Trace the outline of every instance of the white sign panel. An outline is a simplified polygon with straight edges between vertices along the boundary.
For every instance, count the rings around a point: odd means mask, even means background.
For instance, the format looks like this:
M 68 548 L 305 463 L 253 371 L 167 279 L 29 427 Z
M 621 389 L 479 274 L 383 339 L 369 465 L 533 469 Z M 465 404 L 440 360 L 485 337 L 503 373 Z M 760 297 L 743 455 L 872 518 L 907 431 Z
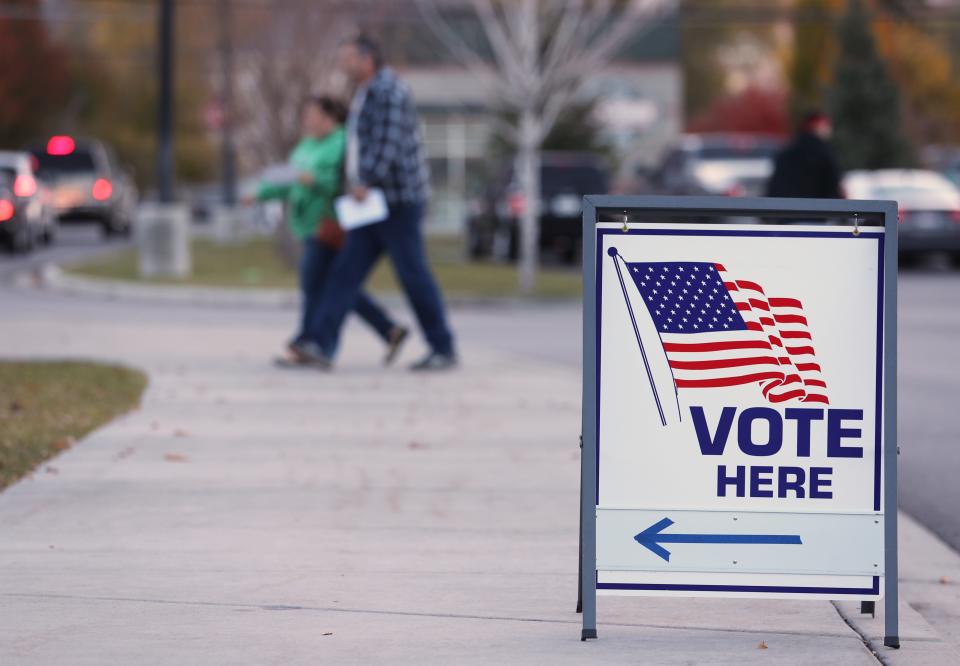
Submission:
M 801 597 L 872 599 L 882 595 L 883 572 L 883 229 L 826 226 L 641 224 L 624 231 L 620 224 L 599 224 L 596 229 L 597 437 L 597 590 L 607 593 Z

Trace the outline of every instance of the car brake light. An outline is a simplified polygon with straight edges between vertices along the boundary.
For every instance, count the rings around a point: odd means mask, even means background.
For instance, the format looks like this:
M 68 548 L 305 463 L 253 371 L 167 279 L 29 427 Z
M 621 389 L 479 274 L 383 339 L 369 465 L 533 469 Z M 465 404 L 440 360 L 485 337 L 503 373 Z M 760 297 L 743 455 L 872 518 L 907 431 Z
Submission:
M 898 209 L 898 223 L 902 223 L 909 218 L 909 211 L 902 209 Z
M 0 222 L 4 222 L 9 220 L 13 217 L 15 210 L 12 202 L 4 199 L 0 199 Z
M 950 210 L 950 215 L 951 219 L 955 222 L 960 223 L 960 210 L 952 210 L 951 212 Z
M 94 183 L 92 187 L 92 195 L 95 200 L 104 201 L 110 198 L 112 194 L 112 185 L 109 180 L 102 178 L 98 178 Z
M 53 136 L 48 140 L 47 149 L 48 154 L 60 156 L 72 154 L 75 148 L 75 143 L 72 137 L 66 136 Z
M 37 187 L 36 181 L 32 176 L 21 174 L 16 177 L 13 186 L 13 192 L 15 196 L 23 198 L 30 197 L 36 193 Z
M 741 197 L 745 195 L 745 191 L 742 185 L 738 184 L 734 184 L 726 190 L 725 195 L 731 197 Z

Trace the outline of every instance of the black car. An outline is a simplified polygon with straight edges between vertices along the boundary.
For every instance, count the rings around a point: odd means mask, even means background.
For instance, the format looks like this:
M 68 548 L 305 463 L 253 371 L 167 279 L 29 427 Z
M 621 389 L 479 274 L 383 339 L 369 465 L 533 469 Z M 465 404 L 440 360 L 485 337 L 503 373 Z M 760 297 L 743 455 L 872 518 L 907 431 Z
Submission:
M 677 146 L 667 152 L 660 166 L 650 177 L 652 189 L 660 194 L 681 195 L 762 196 L 767 182 L 773 171 L 775 155 L 784 143 L 781 138 L 762 135 L 738 134 L 721 134 L 685 135 Z
M 94 140 L 76 140 L 68 136 L 53 136 L 44 145 L 31 148 L 30 152 L 36 161 L 37 176 L 52 189 L 54 207 L 60 221 L 94 221 L 101 224 L 106 235 L 127 234 L 131 229 L 137 198 L 136 187 L 127 173 L 121 169 L 111 150 L 102 142 Z
M 540 248 L 555 253 L 570 264 L 579 260 L 582 241 L 581 204 L 583 196 L 591 194 L 606 194 L 609 189 L 609 173 L 601 159 L 594 155 L 583 153 L 545 153 L 541 155 Z M 471 213 L 467 221 L 467 239 L 469 255 L 474 258 L 492 257 L 501 260 L 516 260 L 519 248 L 519 219 L 527 205 L 512 167 L 505 167 L 490 181 L 484 193 L 471 203 Z

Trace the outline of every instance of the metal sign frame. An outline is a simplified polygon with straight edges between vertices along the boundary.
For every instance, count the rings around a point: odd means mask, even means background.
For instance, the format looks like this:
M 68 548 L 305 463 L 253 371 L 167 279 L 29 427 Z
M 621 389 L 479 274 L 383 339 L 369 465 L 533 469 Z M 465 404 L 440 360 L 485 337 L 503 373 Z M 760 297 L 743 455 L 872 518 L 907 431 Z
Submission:
M 596 550 L 598 421 L 596 398 L 598 380 L 596 310 L 597 262 L 597 226 L 601 213 L 620 215 L 626 224 L 644 224 L 630 219 L 645 215 L 728 216 L 805 219 L 841 218 L 845 226 L 851 218 L 856 225 L 859 217 L 882 218 L 884 230 L 883 261 L 883 398 L 884 576 L 885 646 L 899 649 L 898 607 L 897 505 L 897 303 L 898 211 L 896 202 L 808 199 L 640 196 L 592 196 L 583 197 L 583 286 L 581 479 L 579 592 L 577 610 L 582 613 L 581 640 L 596 638 L 597 554 Z

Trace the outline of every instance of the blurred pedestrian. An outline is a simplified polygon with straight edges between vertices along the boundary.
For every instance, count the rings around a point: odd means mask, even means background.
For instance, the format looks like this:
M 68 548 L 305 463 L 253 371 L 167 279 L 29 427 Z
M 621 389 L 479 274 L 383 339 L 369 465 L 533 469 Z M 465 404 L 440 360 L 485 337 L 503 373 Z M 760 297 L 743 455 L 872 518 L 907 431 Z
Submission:
M 841 173 L 831 147 L 828 142 L 832 134 L 832 125 L 828 116 L 821 111 L 811 111 L 805 115 L 794 138 L 776 157 L 774 172 L 767 185 L 767 196 L 776 197 L 821 198 L 842 198 L 840 182 Z
M 441 294 L 427 262 L 421 224 L 428 195 L 428 177 L 414 105 L 409 91 L 390 68 L 384 66 L 379 46 L 368 37 L 358 36 L 342 46 L 341 60 L 344 71 L 357 87 L 349 112 L 346 171 L 350 194 L 359 201 L 365 200 L 371 188 L 379 188 L 384 194 L 389 209 L 385 220 L 350 230 L 332 272 L 320 305 L 311 323 L 309 334 L 312 344 L 299 348 L 305 361 L 321 367 L 329 367 L 336 352 L 340 330 L 347 310 L 381 254 L 387 254 L 430 347 L 430 353 L 410 369 L 417 370 L 440 370 L 454 367 L 457 363 L 453 337 L 448 325 Z
M 299 330 L 288 345 L 287 354 L 277 361 L 283 365 L 297 365 L 302 358 L 296 349 L 306 341 L 310 321 L 318 310 L 324 288 L 345 235 L 336 222 L 333 200 L 342 191 L 342 176 L 346 139 L 343 126 L 347 113 L 345 106 L 330 96 L 312 97 L 305 102 L 302 114 L 303 137 L 290 154 L 289 163 L 292 172 L 289 181 L 261 183 L 255 196 L 246 198 L 245 203 L 250 204 L 257 200 L 282 199 L 287 202 L 287 219 L 292 234 L 302 242 L 302 251 L 299 263 L 299 277 L 302 299 Z M 395 323 L 384 309 L 362 290 L 356 290 L 347 305 L 375 330 L 387 345 L 386 363 L 392 362 L 408 334 L 407 329 Z

